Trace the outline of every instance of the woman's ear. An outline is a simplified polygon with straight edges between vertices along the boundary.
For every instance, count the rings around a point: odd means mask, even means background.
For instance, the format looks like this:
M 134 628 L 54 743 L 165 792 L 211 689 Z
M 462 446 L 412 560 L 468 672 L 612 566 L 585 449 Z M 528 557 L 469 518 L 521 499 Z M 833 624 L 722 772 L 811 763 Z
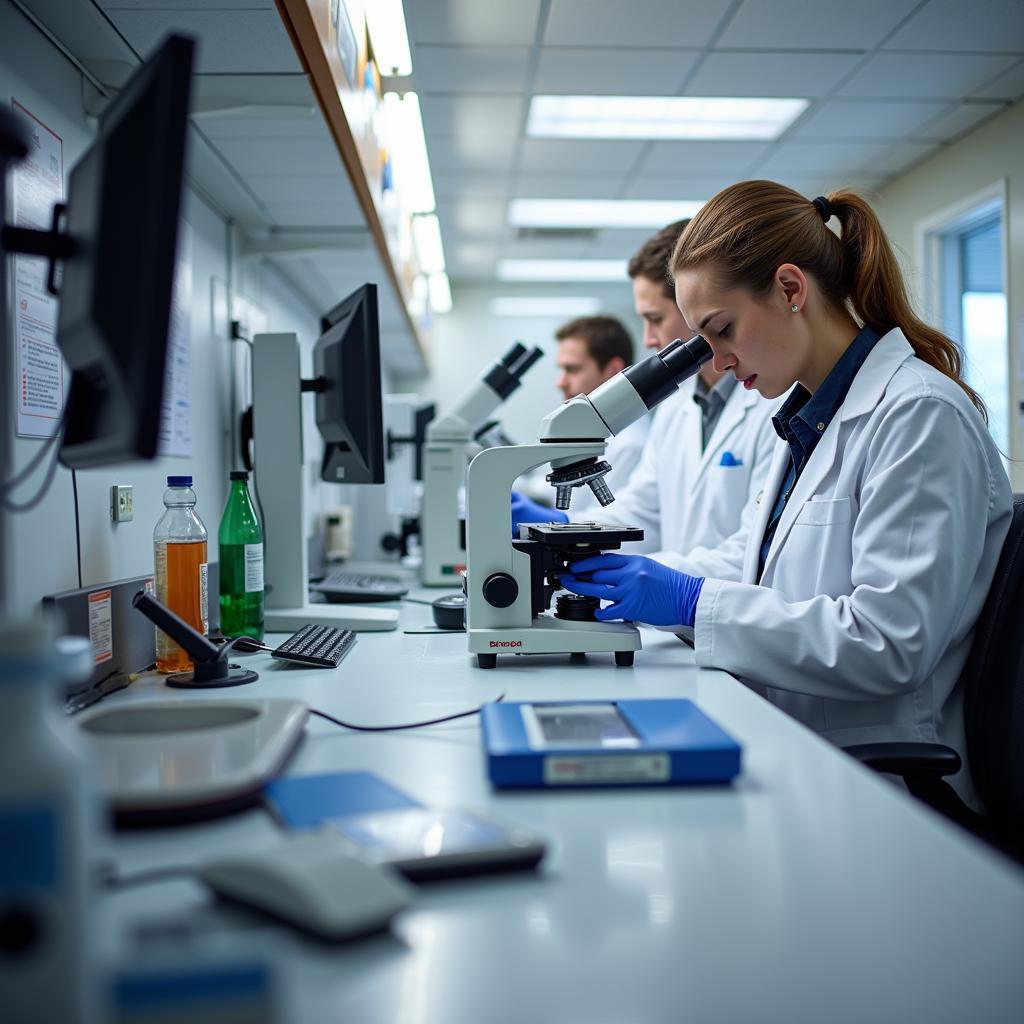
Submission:
M 798 312 L 804 308 L 808 289 L 806 276 L 798 267 L 792 264 L 782 264 L 775 272 L 776 284 L 785 303 L 793 312 Z

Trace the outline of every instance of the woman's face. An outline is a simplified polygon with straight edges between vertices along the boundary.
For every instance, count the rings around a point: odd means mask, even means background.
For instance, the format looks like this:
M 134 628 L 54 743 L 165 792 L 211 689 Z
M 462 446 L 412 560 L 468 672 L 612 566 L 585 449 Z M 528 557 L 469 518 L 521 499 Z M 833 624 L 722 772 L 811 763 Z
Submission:
M 791 311 L 793 302 L 802 307 L 807 285 L 803 276 L 794 266 L 795 276 L 782 267 L 777 273 L 772 289 L 766 297 L 756 296 L 744 289 L 724 289 L 717 284 L 708 268 L 698 267 L 677 273 L 675 280 L 677 304 L 690 330 L 704 337 L 712 348 L 714 368 L 721 373 L 732 372 L 746 389 L 755 389 L 769 400 L 785 394 L 799 378 L 807 362 L 810 341 L 802 318 Z

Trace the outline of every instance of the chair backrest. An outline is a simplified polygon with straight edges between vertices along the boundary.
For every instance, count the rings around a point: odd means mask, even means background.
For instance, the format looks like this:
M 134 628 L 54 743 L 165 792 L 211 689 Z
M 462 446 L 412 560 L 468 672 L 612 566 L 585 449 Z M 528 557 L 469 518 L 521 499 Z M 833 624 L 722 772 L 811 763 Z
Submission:
M 1019 848 L 1024 839 L 1024 494 L 1014 495 L 1012 520 L 985 603 L 977 623 L 970 653 L 963 674 L 967 755 L 974 781 L 997 831 Z

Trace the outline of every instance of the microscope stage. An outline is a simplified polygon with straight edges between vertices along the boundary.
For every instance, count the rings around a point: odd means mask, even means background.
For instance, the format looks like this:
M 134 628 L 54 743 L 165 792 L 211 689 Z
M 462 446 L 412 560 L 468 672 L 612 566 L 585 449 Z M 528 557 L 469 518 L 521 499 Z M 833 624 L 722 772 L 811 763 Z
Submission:
M 550 523 L 526 524 L 520 528 L 522 539 L 533 539 L 544 545 L 562 547 L 580 545 L 599 547 L 644 540 L 644 530 L 637 528 L 602 524 L 594 522 L 570 522 L 568 523 Z

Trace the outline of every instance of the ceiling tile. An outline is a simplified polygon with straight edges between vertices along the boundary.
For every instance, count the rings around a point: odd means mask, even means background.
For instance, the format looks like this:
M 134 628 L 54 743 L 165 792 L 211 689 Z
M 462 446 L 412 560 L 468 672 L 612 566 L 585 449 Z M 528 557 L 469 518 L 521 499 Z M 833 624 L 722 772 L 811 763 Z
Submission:
M 420 96 L 425 133 L 428 139 L 435 134 L 464 138 L 517 133 L 523 117 L 525 102 L 522 96 L 494 95 L 456 95 L 425 93 Z
M 930 120 L 950 108 L 950 103 L 942 101 L 917 101 L 907 102 L 888 100 L 884 102 L 876 101 L 827 101 L 809 114 L 793 129 L 788 138 L 803 140 L 884 139 L 905 137 Z
M 698 170 L 702 173 L 723 172 L 740 173 L 769 152 L 774 144 L 762 142 L 706 141 L 681 141 L 677 142 L 659 142 L 653 144 L 637 171 L 640 176 L 677 175 L 681 172 Z
M 506 196 L 509 191 L 509 175 L 505 173 L 499 174 L 471 173 L 448 171 L 437 171 L 432 174 L 435 196 L 438 200 L 445 198 L 457 198 L 462 196 L 500 198 Z
M 716 48 L 791 49 L 866 50 L 875 48 L 921 0 L 857 0 L 856 4 L 847 0 L 746 0 L 733 16 L 722 35 L 716 41 Z
M 181 31 L 199 37 L 197 69 L 200 73 L 255 73 L 267 75 L 302 71 L 301 65 L 277 10 L 204 10 L 110 10 L 109 15 L 118 30 L 141 55 L 148 55 L 169 31 Z
M 530 237 L 522 239 L 512 236 L 501 247 L 501 258 L 522 259 L 587 259 L 589 242 L 587 240 L 558 238 L 543 238 Z
M 897 142 L 892 144 L 881 154 L 871 161 L 871 169 L 887 176 L 902 173 L 938 149 L 941 144 L 928 142 Z
M 407 26 L 411 41 L 416 44 L 433 43 L 486 46 L 532 45 L 535 36 L 541 0 L 515 0 L 514 4 L 499 0 L 413 0 L 405 4 Z
M 443 220 L 452 224 L 461 237 L 504 234 L 507 228 L 507 212 L 508 202 L 504 199 L 461 198 L 447 204 L 438 211 Z
M 623 193 L 623 198 L 634 199 L 668 200 L 709 198 L 728 185 L 739 179 L 739 175 L 724 172 L 717 174 L 703 174 L 684 172 L 674 175 L 638 176 L 631 178 Z
M 636 160 L 641 150 L 636 142 L 592 140 L 558 139 L 539 139 L 527 138 L 522 143 L 520 169 L 526 173 L 540 173 L 557 171 L 576 172 L 585 167 L 588 172 L 608 173 L 628 170 Z M 564 189 L 574 193 L 572 178 L 567 176 Z
M 779 175 L 787 173 L 811 173 L 831 176 L 855 173 L 870 166 L 871 162 L 889 149 L 884 143 L 843 143 L 785 142 L 778 145 L 772 153 L 756 167 L 750 176 L 778 179 Z
M 587 166 L 586 173 L 558 174 L 520 174 L 510 194 L 514 198 L 563 198 L 569 196 L 576 199 L 594 199 L 615 198 L 629 177 L 624 171 L 605 174 L 592 174 L 593 167 Z
M 487 137 L 470 135 L 458 138 L 443 136 L 428 136 L 427 141 L 429 159 L 432 172 L 451 170 L 459 171 L 502 170 L 510 166 L 514 157 L 517 139 L 515 134 L 510 132 L 506 137 L 491 136 Z
M 416 47 L 414 58 L 415 80 L 418 92 L 465 93 L 521 93 L 525 90 L 529 49 L 506 47 L 469 48 L 452 46 L 430 45 Z
M 859 55 L 830 53 L 756 52 L 711 52 L 685 90 L 688 95 L 707 96 L 819 97 L 828 95 L 836 85 L 861 59 Z
M 932 139 L 950 141 L 965 133 L 989 118 L 1007 108 L 1007 104 L 999 102 L 985 102 L 971 101 L 960 104 L 942 116 L 930 122 L 913 135 L 922 139 Z
M 1024 59 L 1005 73 L 998 75 L 995 79 L 974 91 L 971 95 L 978 98 L 987 98 L 1014 101 L 1024 97 Z
M 208 106 L 281 105 L 297 107 L 316 107 L 316 100 L 307 76 L 300 69 L 292 74 L 217 74 L 211 75 L 193 74 L 192 97 L 193 107 L 201 109 Z
M 703 47 L 710 41 L 723 13 L 722 5 L 698 0 L 647 0 L 643 4 L 623 2 L 619 0 L 552 0 L 543 45 L 628 47 L 633 46 L 663 47 L 667 37 L 685 47 Z
M 975 51 L 1024 53 L 1024 3 L 1018 0 L 930 0 L 901 27 L 885 44 L 885 49 L 907 50 Z
M 599 232 L 597 237 L 588 244 L 586 257 L 606 259 L 629 258 L 654 234 L 656 229 L 611 230 Z
M 561 47 L 545 47 L 541 51 L 533 88 L 534 93 L 602 95 L 676 95 L 699 56 L 699 51 L 654 49 L 628 50 L 617 48 L 580 49 Z
M 967 95 L 1015 63 L 1014 58 L 994 55 L 930 54 L 898 54 L 883 52 L 874 55 L 837 91 L 837 95 L 854 97 L 929 98 L 942 98 L 957 99 Z

